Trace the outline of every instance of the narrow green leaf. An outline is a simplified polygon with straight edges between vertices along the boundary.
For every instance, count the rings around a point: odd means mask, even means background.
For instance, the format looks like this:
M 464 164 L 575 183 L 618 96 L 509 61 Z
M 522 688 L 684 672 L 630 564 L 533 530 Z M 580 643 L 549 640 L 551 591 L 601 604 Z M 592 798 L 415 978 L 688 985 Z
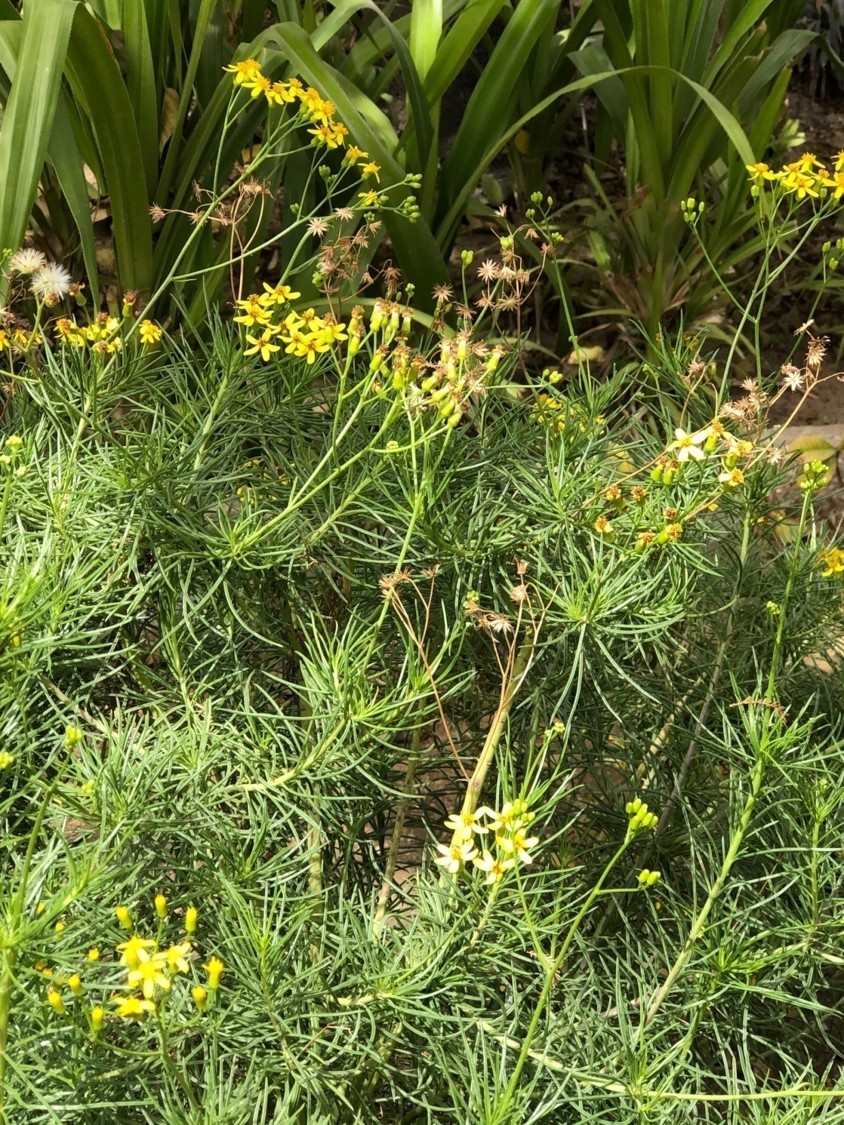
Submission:
M 185 121 L 194 91 L 194 85 L 200 62 L 204 40 L 218 0 L 199 0 L 199 8 L 194 27 L 194 37 L 187 69 L 182 84 L 178 113 L 176 123 L 156 190 L 156 195 L 160 200 L 167 197 L 175 177 L 180 157 Z

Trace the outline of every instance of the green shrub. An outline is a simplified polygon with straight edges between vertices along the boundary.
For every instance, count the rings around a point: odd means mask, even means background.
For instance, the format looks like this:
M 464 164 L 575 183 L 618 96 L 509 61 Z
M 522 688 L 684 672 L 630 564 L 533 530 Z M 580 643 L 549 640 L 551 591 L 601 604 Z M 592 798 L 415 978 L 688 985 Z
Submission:
M 816 529 L 812 510 L 828 469 L 810 462 L 790 498 L 773 492 L 790 476 L 764 431 L 765 384 L 738 403 L 712 403 L 705 357 L 676 350 L 688 397 L 682 416 L 649 429 L 626 407 L 624 375 L 600 387 L 585 376 L 513 380 L 513 360 L 485 344 L 514 281 L 500 270 L 474 323 L 462 310 L 456 335 L 443 325 L 450 301 L 443 291 L 430 331 L 418 328 L 403 291 L 337 319 L 267 300 L 260 329 L 285 346 L 262 357 L 255 324 L 213 328 L 213 339 L 129 342 L 102 361 L 49 333 L 7 370 L 2 460 L 0 654 L 4 875 L 0 989 L 0 1120 L 7 1122 L 352 1122 L 681 1121 L 692 1104 L 703 1121 L 842 1120 L 835 1065 L 842 914 L 837 852 L 842 828 L 841 741 L 841 555 Z M 793 384 L 808 388 L 824 374 L 813 342 Z

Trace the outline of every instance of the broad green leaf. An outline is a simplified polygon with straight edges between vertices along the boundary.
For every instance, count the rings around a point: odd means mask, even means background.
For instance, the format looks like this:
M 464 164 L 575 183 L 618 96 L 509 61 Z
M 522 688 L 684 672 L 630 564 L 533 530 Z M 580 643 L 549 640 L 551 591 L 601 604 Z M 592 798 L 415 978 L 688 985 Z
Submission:
M 74 0 L 28 0 L 22 26 L 20 45 L 15 73 L 0 129 L 0 183 L 4 184 L 0 203 L 0 248 L 17 248 L 23 241 L 51 135 L 62 75 L 77 6 Z
M 126 85 L 136 125 L 143 161 L 148 200 L 150 201 L 158 178 L 159 128 L 158 100 L 156 94 L 155 72 L 144 3 L 129 3 L 124 5 L 124 21 L 123 26 L 126 57 Z
M 424 81 L 436 57 L 438 46 L 443 32 L 443 19 L 442 0 L 415 0 L 411 7 L 410 38 L 410 52 L 418 75 Z
M 67 54 L 67 75 L 76 100 L 89 121 L 101 163 L 104 182 L 100 186 L 109 196 L 116 255 L 121 286 L 126 289 L 149 290 L 152 279 L 152 256 L 151 233 L 143 164 L 132 107 L 120 70 L 101 25 L 81 4 L 74 21 Z
M 83 169 L 84 162 L 77 146 L 72 113 L 64 91 L 60 87 L 53 125 L 47 151 L 47 159 L 53 168 L 77 228 L 90 289 L 95 306 L 99 306 L 99 296 L 95 240 L 91 220 L 91 210 L 87 184 Z M 0 22 L 0 66 L 10 78 L 14 78 L 23 27 L 21 20 Z
M 466 197 L 465 186 L 471 178 L 470 193 L 477 184 L 480 173 L 472 174 L 484 152 L 494 145 L 496 153 L 502 146 L 494 141 L 506 127 L 515 105 L 515 94 L 520 76 L 538 36 L 559 6 L 559 0 L 521 0 L 501 36 L 474 90 L 449 153 L 443 163 L 438 216 L 445 215 L 457 197 Z

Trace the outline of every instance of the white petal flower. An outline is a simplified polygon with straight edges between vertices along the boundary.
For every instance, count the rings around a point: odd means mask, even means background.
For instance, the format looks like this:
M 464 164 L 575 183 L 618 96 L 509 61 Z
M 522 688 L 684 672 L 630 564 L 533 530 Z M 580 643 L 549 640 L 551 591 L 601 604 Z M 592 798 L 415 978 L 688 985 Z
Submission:
M 9 268 L 11 272 L 23 275 L 29 275 L 46 265 L 46 259 L 43 253 L 33 248 L 23 248 L 13 253 L 9 261 Z
M 35 296 L 42 300 L 58 301 L 68 295 L 72 281 L 72 277 L 68 271 L 56 263 L 49 263 L 37 269 L 33 274 L 31 284 L 31 290 Z
M 699 461 L 705 458 L 704 450 L 700 448 L 707 436 L 705 429 L 694 433 L 689 433 L 678 427 L 675 431 L 675 440 L 668 449 L 676 453 L 677 460 L 683 462 L 693 459 Z

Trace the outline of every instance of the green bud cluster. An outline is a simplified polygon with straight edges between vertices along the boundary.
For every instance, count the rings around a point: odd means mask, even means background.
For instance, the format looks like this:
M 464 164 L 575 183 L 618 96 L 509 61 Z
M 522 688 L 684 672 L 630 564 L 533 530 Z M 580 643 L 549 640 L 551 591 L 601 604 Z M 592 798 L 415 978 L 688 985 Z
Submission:
M 636 798 L 625 805 L 625 810 L 630 818 L 629 825 L 629 832 L 634 833 L 642 829 L 649 830 L 655 828 L 658 822 L 656 814 L 650 811 L 648 805 L 639 798 Z
M 655 871 L 644 868 L 639 874 L 637 878 L 638 885 L 643 888 L 649 888 L 654 886 L 660 880 L 661 876 L 659 871 Z
M 805 492 L 815 492 L 822 488 L 828 483 L 830 472 L 828 465 L 820 461 L 813 461 L 805 466 L 803 476 L 800 482 L 800 488 Z

